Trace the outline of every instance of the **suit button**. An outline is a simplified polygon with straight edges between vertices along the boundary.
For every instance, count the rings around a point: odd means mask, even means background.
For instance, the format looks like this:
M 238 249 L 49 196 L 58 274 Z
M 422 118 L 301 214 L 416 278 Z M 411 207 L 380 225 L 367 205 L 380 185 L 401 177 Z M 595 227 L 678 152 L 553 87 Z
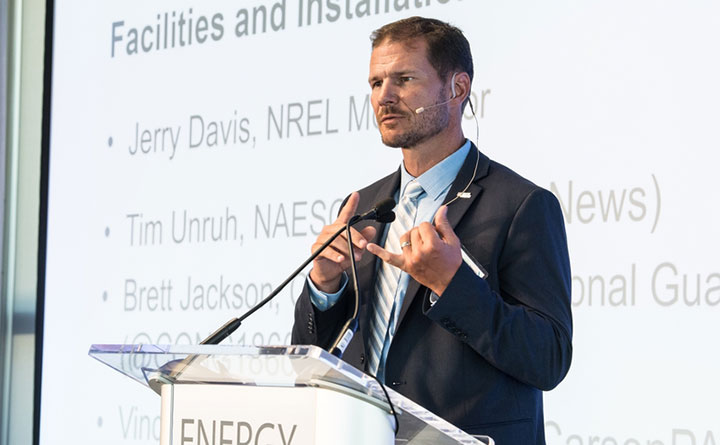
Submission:
M 363 353 L 361 353 L 360 358 L 360 363 L 365 363 L 365 354 Z

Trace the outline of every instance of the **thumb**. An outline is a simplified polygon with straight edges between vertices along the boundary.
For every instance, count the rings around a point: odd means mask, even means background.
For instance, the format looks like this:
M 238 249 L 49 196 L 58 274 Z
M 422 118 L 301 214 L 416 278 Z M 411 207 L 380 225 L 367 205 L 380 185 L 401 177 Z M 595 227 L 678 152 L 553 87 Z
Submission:
M 436 229 L 442 239 L 451 244 L 455 244 L 458 239 L 447 217 L 447 212 L 448 208 L 446 205 L 442 205 L 435 214 L 434 223 Z
M 338 216 L 336 223 L 346 224 L 350 219 L 356 212 L 359 201 L 359 192 L 353 192 L 345 203 Z

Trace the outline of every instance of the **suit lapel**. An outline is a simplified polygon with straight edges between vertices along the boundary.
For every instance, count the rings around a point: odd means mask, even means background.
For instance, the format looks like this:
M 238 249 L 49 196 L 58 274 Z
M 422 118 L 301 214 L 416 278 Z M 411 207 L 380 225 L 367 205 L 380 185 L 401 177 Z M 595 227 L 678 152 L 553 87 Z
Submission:
M 455 228 L 462 218 L 467 210 L 480 195 L 482 190 L 479 180 L 488 175 L 489 159 L 479 151 L 472 144 L 472 149 L 466 159 L 443 204 L 447 203 L 454 200 L 448 207 L 448 219 L 452 227 Z M 455 199 L 459 193 L 463 191 L 470 181 L 472 177 L 472 182 L 466 191 L 470 193 L 470 198 L 459 198 Z M 477 172 L 475 172 L 475 167 L 477 163 Z M 475 174 L 474 178 L 471 176 Z
M 484 155 L 472 144 L 468 155 L 465 160 L 444 201 L 445 204 L 454 199 L 458 193 L 463 191 L 472 178 L 472 182 L 466 191 L 471 194 L 469 198 L 459 198 L 452 202 L 448 207 L 448 219 L 452 227 L 455 228 L 474 201 L 479 198 L 483 187 L 477 182 L 488 174 L 489 164 L 489 159 Z M 399 326 L 421 286 L 421 284 L 411 277 L 404 299 L 398 321 Z M 477 162 L 477 172 L 474 170 Z

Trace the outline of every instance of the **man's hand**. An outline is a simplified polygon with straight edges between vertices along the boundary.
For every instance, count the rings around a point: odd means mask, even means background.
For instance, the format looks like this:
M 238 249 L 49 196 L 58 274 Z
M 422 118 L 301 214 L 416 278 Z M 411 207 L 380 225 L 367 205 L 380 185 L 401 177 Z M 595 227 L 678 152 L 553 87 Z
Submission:
M 350 258 L 346 233 L 342 232 L 313 262 L 313 267 L 309 275 L 311 280 L 320 291 L 333 294 L 339 290 L 342 272 L 350 266 Z M 313 252 L 325 242 L 336 232 L 347 223 L 356 212 L 359 200 L 358 192 L 353 192 L 345 204 L 335 222 L 324 227 L 311 248 Z M 376 229 L 372 227 L 367 227 L 360 231 L 351 228 L 356 261 L 360 260 L 368 243 L 376 235 Z
M 427 222 L 422 223 L 405 234 L 400 239 L 402 250 L 401 254 L 394 254 L 373 243 L 367 244 L 367 250 L 374 254 L 386 262 L 406 272 L 416 280 L 440 296 L 445 290 L 462 263 L 461 245 L 447 218 L 447 206 L 442 205 L 435 215 L 435 226 Z

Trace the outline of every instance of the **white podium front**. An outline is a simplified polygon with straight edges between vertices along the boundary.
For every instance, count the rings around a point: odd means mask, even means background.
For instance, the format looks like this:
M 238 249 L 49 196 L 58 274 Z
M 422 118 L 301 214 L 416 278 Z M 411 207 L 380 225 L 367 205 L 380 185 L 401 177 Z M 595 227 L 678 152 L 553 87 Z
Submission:
M 456 444 L 493 444 L 492 439 L 486 437 L 474 438 L 392 390 L 386 389 L 399 419 L 398 432 L 395 436 L 395 419 L 390 412 L 389 404 L 379 384 L 371 377 L 315 346 L 286 346 L 254 347 L 217 345 L 171 346 L 145 345 L 92 345 L 89 353 L 93 357 L 161 394 L 161 445 L 254 445 L 277 444 L 288 445 L 373 444 L 449 445 Z

